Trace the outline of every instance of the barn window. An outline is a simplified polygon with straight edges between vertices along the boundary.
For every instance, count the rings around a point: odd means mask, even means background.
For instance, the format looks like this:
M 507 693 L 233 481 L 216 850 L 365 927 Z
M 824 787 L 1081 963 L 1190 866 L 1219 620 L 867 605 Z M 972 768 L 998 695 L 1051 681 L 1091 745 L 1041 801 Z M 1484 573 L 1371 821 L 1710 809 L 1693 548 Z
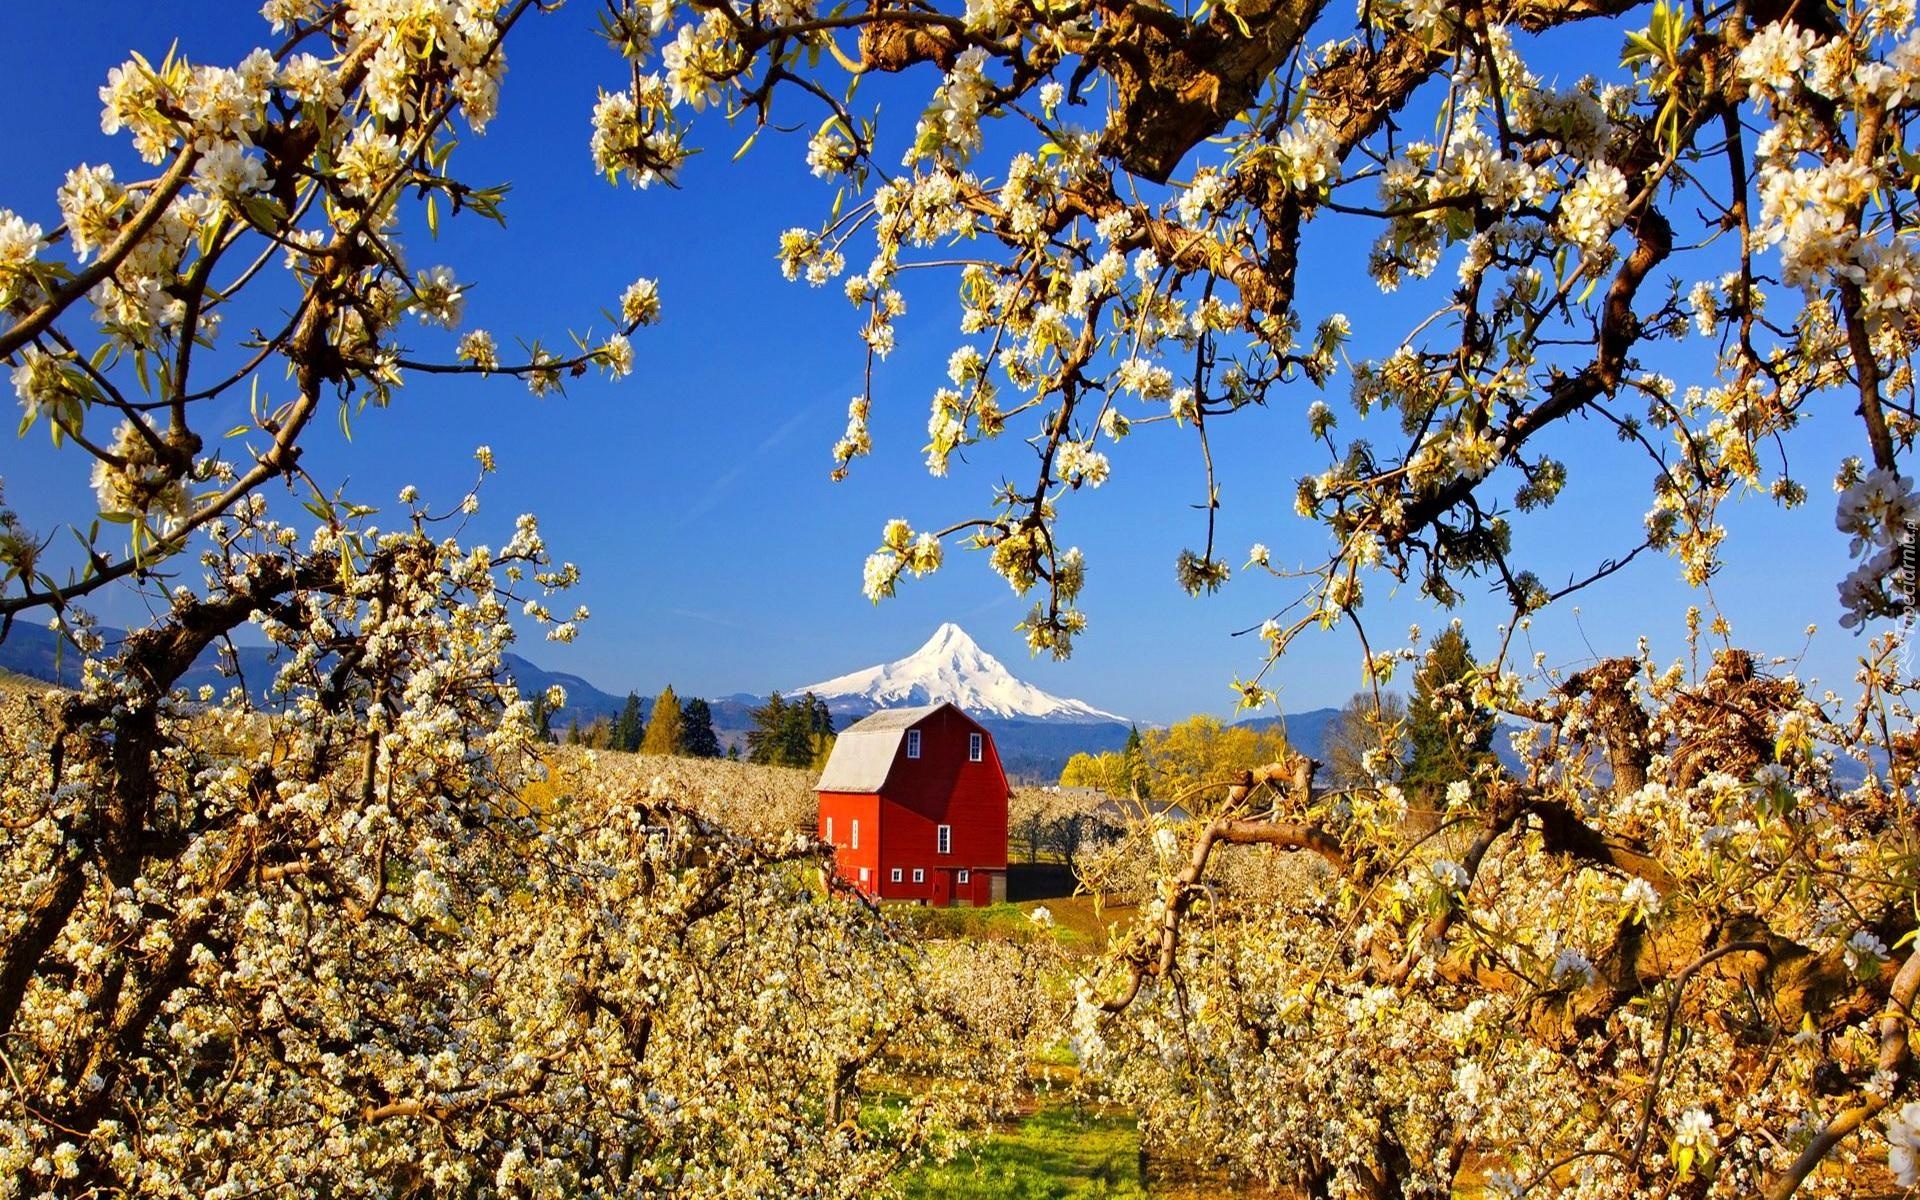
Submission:
M 850 846 L 851 849 L 858 849 L 860 844 L 860 821 L 856 818 L 851 821 Z
M 861 867 L 858 872 L 859 878 L 859 882 L 864 885 L 870 882 L 870 870 L 866 867 Z
M 925 872 L 923 868 L 913 868 L 913 882 L 917 884 L 924 883 L 925 879 Z
M 894 883 L 898 883 L 902 882 L 903 876 L 903 869 L 899 867 L 891 868 L 890 881 Z
M 917 759 L 921 757 L 921 732 L 915 729 L 907 731 L 906 740 L 906 751 L 908 759 Z
M 828 815 L 825 819 L 825 840 L 832 844 L 834 840 L 834 818 Z
M 983 736 L 976 732 L 969 735 L 969 761 L 974 762 L 981 762 L 983 758 Z
M 966 869 L 960 869 L 957 873 L 957 883 L 962 884 L 966 884 L 970 882 L 970 870 Z
M 945 824 L 937 826 L 937 838 L 936 845 L 937 853 L 944 855 L 951 853 L 951 840 L 952 826 Z

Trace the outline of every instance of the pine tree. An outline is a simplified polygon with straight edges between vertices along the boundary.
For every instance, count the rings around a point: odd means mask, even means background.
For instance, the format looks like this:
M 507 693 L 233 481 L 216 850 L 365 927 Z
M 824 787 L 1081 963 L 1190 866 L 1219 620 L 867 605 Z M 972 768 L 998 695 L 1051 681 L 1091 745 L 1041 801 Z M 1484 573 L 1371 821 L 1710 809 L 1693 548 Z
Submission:
M 682 722 L 680 704 L 672 686 L 668 685 L 656 699 L 653 708 L 653 718 L 646 729 L 644 738 L 639 747 L 641 754 L 672 755 L 680 753 L 682 748 Z
M 788 706 L 778 692 L 773 692 L 766 704 L 749 711 L 753 726 L 746 735 L 747 761 L 760 764 L 773 764 L 779 761 L 778 757 L 780 742 L 787 720 Z
M 686 700 L 681 707 L 682 728 L 680 741 L 683 752 L 689 756 L 701 758 L 718 758 L 722 750 L 713 726 L 711 708 L 706 700 L 697 697 Z
M 1127 790 L 1134 799 L 1151 799 L 1151 781 L 1143 740 L 1136 724 L 1132 726 L 1122 752 Z
M 642 712 L 640 699 L 636 692 L 630 692 L 624 707 L 614 725 L 611 736 L 611 748 L 630 752 L 638 750 L 644 739 L 646 725 Z
M 780 765 L 809 767 L 822 757 L 822 741 L 831 738 L 834 732 L 832 718 L 824 701 L 808 692 L 798 703 L 787 706 L 777 742 L 774 761 Z
M 554 738 L 552 727 L 552 710 L 547 700 L 546 693 L 543 691 L 535 695 L 533 702 L 533 721 L 537 737 L 543 742 L 552 742 Z
M 1472 704 L 1470 681 L 1477 669 L 1466 638 L 1455 625 L 1436 638 L 1414 679 L 1414 693 L 1408 709 L 1408 742 L 1410 754 L 1403 778 L 1416 797 L 1418 807 L 1436 812 L 1443 806 L 1447 784 L 1468 778 L 1483 764 L 1498 761 L 1490 750 L 1495 729 L 1495 714 Z
M 577 715 L 569 721 L 566 737 L 566 742 L 570 745 L 578 745 L 581 741 L 581 729 Z

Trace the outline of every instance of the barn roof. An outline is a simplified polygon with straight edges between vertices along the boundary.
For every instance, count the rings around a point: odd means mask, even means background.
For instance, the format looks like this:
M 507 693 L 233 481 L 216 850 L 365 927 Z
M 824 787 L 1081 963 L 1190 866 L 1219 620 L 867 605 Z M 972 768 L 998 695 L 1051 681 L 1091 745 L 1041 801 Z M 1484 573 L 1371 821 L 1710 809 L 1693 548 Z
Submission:
M 906 730 L 947 704 L 881 710 L 849 726 L 838 734 L 816 789 L 823 792 L 878 793 L 884 784 Z
M 902 731 L 919 722 L 943 705 L 935 704 L 914 707 L 882 709 L 847 727 L 841 735 L 858 732 Z

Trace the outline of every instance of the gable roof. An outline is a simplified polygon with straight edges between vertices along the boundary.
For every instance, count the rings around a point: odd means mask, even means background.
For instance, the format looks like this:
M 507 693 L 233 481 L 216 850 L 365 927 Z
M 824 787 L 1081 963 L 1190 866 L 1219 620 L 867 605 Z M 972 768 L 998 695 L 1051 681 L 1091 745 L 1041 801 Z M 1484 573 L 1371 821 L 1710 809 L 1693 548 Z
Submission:
M 838 734 L 826 765 L 815 787 L 816 791 L 850 793 L 878 793 L 884 785 L 906 731 L 940 709 L 955 706 L 943 704 L 881 710 L 849 726 Z
M 859 732 L 903 731 L 928 716 L 941 707 L 950 705 L 932 704 L 913 707 L 882 709 L 847 727 L 839 736 Z

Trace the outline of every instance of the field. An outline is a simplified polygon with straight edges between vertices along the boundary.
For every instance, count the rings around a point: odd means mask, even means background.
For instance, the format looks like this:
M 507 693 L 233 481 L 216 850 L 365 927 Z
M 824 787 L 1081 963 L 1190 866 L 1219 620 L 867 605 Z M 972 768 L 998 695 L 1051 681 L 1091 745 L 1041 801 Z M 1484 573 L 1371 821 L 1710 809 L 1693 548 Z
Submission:
M 924 1163 L 902 1181 L 907 1200 L 1120 1200 L 1233 1194 L 1212 1183 L 1197 1192 L 1190 1182 L 1162 1179 L 1148 1170 L 1136 1121 L 1126 1110 L 1075 1100 L 1073 1054 L 1062 1047 L 1036 1056 L 1026 1069 L 1036 1088 L 1023 1093 L 1016 1116 L 975 1133 L 970 1144 L 949 1161 Z M 813 829 L 815 809 L 812 772 L 723 761 L 579 751 L 561 746 L 551 761 L 556 785 L 588 773 L 601 786 L 668 793 L 693 804 L 718 821 L 762 833 Z M 1074 876 L 1060 863 L 1014 863 L 1009 868 L 1009 902 L 982 908 L 895 907 L 891 910 L 924 937 L 955 947 L 1051 938 L 1069 960 L 1102 951 L 1114 923 L 1130 919 L 1133 908 L 1074 894 Z M 1033 913 L 1044 907 L 1051 920 L 1036 924 Z
M 815 824 L 811 773 L 730 762 L 544 747 L 544 772 L 519 795 L 529 808 L 551 815 L 555 827 L 636 812 L 657 823 L 655 800 L 673 800 L 708 820 L 672 816 L 677 829 L 719 826 L 749 832 L 785 849 L 774 873 L 786 889 L 773 913 L 820 912 L 834 923 L 850 915 L 860 921 L 858 940 L 843 944 L 888 971 L 870 993 L 876 1002 L 934 1015 L 940 1037 L 860 1051 L 863 1077 L 848 1092 L 829 1091 L 826 1101 L 790 1068 L 753 1072 L 773 1081 L 757 1112 L 790 1104 L 820 1129 L 847 1128 L 843 1097 L 855 1105 L 852 1120 L 881 1129 L 890 1113 L 936 1112 L 925 1139 L 904 1140 L 876 1158 L 875 1184 L 904 1197 L 1199 1200 L 1202 1196 L 1292 1197 L 1169 1158 L 1158 1158 L 1158 1111 L 1117 1106 L 1091 1071 L 1085 1080 L 1065 1032 L 1075 982 L 1136 912 L 1111 898 L 1072 894 L 1075 876 L 1058 860 L 1012 865 L 1007 904 L 939 909 L 890 904 L 876 914 L 856 904 L 821 903 L 818 848 L 805 839 Z M 1300 886 L 1300 872 L 1325 870 L 1318 859 L 1250 846 L 1222 859 L 1219 873 L 1239 895 L 1257 897 Z M 732 1003 L 743 995 L 772 1010 L 788 993 L 770 980 L 795 957 L 784 952 L 739 974 L 714 975 L 710 1003 Z M 727 1021 L 743 1061 L 754 1061 L 756 1029 L 820 1031 L 789 1008 L 759 1026 L 745 1010 Z M 45 685 L 0 674 L 0 722 L 24 725 Z M 674 882 L 723 875 L 728 865 L 702 850 L 675 866 Z M 1855 1166 L 1852 1195 L 1892 1196 L 1878 1163 Z M 1462 1174 L 1471 1195 L 1499 1166 L 1477 1148 L 1467 1152 Z M 593 928 L 619 927 L 648 897 L 633 893 L 605 911 Z M 769 923 L 764 912 L 743 941 L 726 921 L 710 927 L 729 951 L 754 942 Z M 1301 1105 L 1321 1119 L 1345 1097 L 1305 1100 L 1277 1092 L 1277 1104 Z M 740 1136 L 749 1160 L 766 1152 L 758 1130 Z M 830 924 L 795 926 L 799 950 Z M 185 723 L 197 740 L 213 717 L 195 713 Z M 1089 850 L 1077 862 L 1098 871 L 1104 850 Z M 1125 872 L 1095 875 L 1129 894 Z M 683 962 L 707 966 L 689 955 L 661 977 L 685 978 Z M 642 825 L 650 846 L 663 824 Z M 815 1122 L 820 1107 L 839 1116 Z M 1131 854 L 1126 842 L 1107 849 Z
M 1026 1117 L 997 1128 L 949 1162 L 922 1166 L 906 1180 L 902 1195 L 908 1200 L 1128 1200 L 1147 1197 L 1137 1126 L 1127 1114 L 1053 1102 L 1039 1107 Z
M 32 696 L 58 690 L 54 685 L 0 668 L 0 695 Z
M 902 1180 L 902 1200 L 1216 1200 L 1227 1196 L 1243 1200 L 1290 1200 L 1292 1194 L 1182 1164 L 1148 1160 L 1136 1122 L 1128 1112 L 1111 1106 L 1085 1105 L 1051 1095 L 1037 1098 L 1033 1111 L 992 1128 L 947 1162 L 922 1164 Z

